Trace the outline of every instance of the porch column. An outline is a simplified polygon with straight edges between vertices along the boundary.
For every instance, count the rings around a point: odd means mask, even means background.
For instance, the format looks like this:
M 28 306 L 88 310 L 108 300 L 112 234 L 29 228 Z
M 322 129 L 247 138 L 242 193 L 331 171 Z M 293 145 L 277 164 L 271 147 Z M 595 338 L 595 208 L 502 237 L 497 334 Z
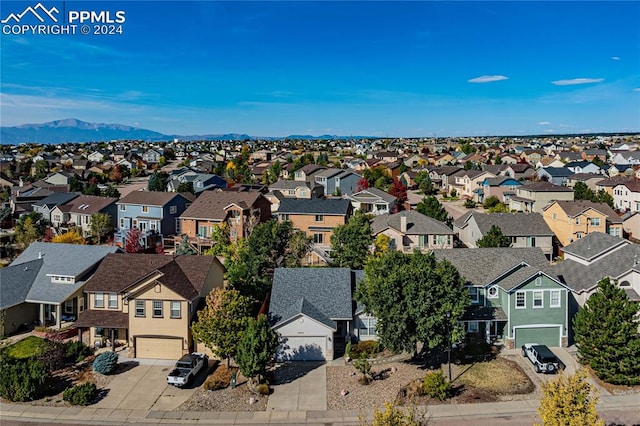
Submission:
M 82 342 L 82 328 L 80 327 L 78 327 L 78 340 L 81 344 Z
M 61 304 L 57 304 L 59 305 L 56 305 L 56 327 L 59 331 L 61 328 L 61 314 L 62 310 L 61 308 Z
M 44 304 L 41 303 L 39 306 L 40 306 L 39 315 L 40 326 L 45 326 L 45 308 Z
M 116 329 L 114 328 L 112 328 L 111 331 L 111 339 L 112 351 L 115 352 L 116 343 L 115 340 L 115 333 Z

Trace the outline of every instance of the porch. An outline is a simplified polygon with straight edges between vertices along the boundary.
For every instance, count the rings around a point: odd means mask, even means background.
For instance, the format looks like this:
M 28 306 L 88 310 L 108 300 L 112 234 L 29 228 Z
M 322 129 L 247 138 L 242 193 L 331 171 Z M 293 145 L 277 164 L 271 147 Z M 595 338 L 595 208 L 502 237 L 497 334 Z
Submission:
M 465 313 L 461 321 L 464 326 L 466 334 L 468 340 L 473 341 L 480 341 L 484 340 L 487 344 L 500 343 L 504 343 L 505 339 L 505 328 L 507 324 L 507 316 L 501 307 L 483 306 L 471 306 Z

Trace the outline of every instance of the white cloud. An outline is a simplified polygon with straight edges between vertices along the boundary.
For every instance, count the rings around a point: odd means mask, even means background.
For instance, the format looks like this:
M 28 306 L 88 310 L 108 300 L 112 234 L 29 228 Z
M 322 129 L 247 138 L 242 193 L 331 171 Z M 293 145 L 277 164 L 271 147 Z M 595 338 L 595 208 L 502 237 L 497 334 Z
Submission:
M 551 83 L 558 86 L 575 85 L 585 84 L 598 83 L 604 81 L 604 78 L 573 78 L 575 79 L 560 80 L 552 81 Z
M 634 88 L 633 91 L 638 92 L 640 92 L 640 87 L 636 88 Z
M 482 76 L 474 78 L 468 80 L 469 83 L 486 83 L 498 81 L 506 80 L 509 78 L 508 77 L 500 75 L 494 75 L 492 76 Z
M 537 124 L 541 125 L 550 125 L 551 123 L 547 121 L 542 121 Z
M 617 56 L 614 56 L 610 58 L 615 61 L 619 61 L 620 59 L 621 58 Z

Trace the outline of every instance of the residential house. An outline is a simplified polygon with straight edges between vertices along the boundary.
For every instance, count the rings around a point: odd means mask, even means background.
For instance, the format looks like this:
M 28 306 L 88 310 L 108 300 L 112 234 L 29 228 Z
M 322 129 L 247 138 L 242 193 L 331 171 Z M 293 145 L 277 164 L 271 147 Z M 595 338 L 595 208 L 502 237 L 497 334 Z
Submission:
M 621 184 L 623 184 L 632 180 L 628 177 L 624 176 L 614 176 L 616 177 L 604 178 L 596 183 L 596 191 L 604 190 L 609 195 L 613 196 L 615 187 Z M 615 198 L 614 200 L 614 206 L 615 204 Z
M 454 175 L 455 180 L 453 184 L 450 183 L 449 191 L 456 189 L 458 197 L 465 197 L 477 201 L 480 193 L 482 190 L 482 184 L 486 178 L 493 178 L 497 176 L 485 171 L 475 170 L 461 170 Z
M 623 232 L 622 219 L 605 203 L 595 203 L 591 201 L 583 200 L 576 200 L 574 201 L 555 201 L 543 208 L 543 216 L 545 221 L 554 233 L 562 246 L 566 246 L 575 241 L 584 237 L 590 233 L 596 232 L 607 233 L 616 237 L 623 237 Z
M 98 150 L 91 152 L 87 157 L 88 160 L 93 163 L 100 163 L 103 161 L 108 158 L 108 154 L 105 152 Z
M 54 185 L 69 185 L 71 180 L 76 176 L 72 173 L 64 171 L 59 172 L 55 172 L 47 176 L 43 181 L 49 184 Z
M 85 306 L 82 290 L 87 280 L 105 256 L 118 251 L 118 247 L 34 242 L 7 267 L 0 269 L 0 309 L 7 309 L 4 321 L 4 333 L 9 334 L 15 332 L 22 326 L 30 326 L 34 324 L 52 325 L 59 330 L 63 323 L 73 322 Z
M 137 254 L 122 253 L 107 255 L 85 287 L 87 307 L 80 315 L 76 324 L 79 330 L 81 340 L 93 347 L 124 345 L 128 347 L 128 354 L 130 358 L 177 359 L 194 349 L 191 326 L 204 299 L 213 289 L 223 287 L 224 268 L 215 256 L 184 255 L 175 257 L 155 254 Z
M 192 181 L 193 185 L 194 192 L 196 195 L 204 191 L 220 188 L 227 188 L 227 181 L 223 178 L 217 175 L 213 174 L 202 173 L 198 173 Z
M 308 259 L 308 263 L 321 263 L 330 261 L 331 236 L 335 227 L 346 224 L 354 211 L 351 202 L 346 199 L 325 199 L 321 198 L 309 199 L 298 199 L 286 198 L 281 201 L 277 215 L 280 222 L 287 220 L 292 221 L 293 227 L 300 230 L 313 239 L 313 247 Z
M 634 180 L 629 180 L 623 183 L 620 183 L 613 187 L 613 195 L 615 208 L 622 211 L 640 211 L 640 180 Z
M 482 190 L 478 194 L 477 201 L 481 203 L 488 198 L 494 196 L 504 203 L 508 203 L 510 197 L 516 194 L 516 189 L 523 184 L 512 177 L 504 176 L 499 176 L 494 178 L 485 178 L 482 184 Z
M 541 168 L 537 170 L 536 175 L 538 179 L 544 181 L 549 182 L 554 185 L 561 186 L 566 186 L 568 177 L 574 174 L 573 171 L 565 167 L 559 168 Z
M 78 228 L 81 235 L 87 238 L 91 233 L 91 216 L 95 213 L 103 213 L 109 215 L 111 222 L 111 226 L 115 229 L 117 225 L 117 209 L 116 204 L 117 198 L 86 195 L 80 195 L 62 204 L 58 205 L 51 210 L 51 222 L 54 227 L 63 230 L 68 230 L 71 228 Z
M 396 205 L 396 197 L 376 188 L 372 187 L 352 194 L 346 198 L 352 202 L 354 210 L 359 210 L 365 213 L 377 215 L 392 213 Z
M 573 174 L 567 177 L 566 186 L 570 188 L 574 188 L 576 183 L 581 182 L 594 191 L 598 190 L 596 185 L 599 181 L 603 180 L 603 176 L 599 174 L 583 173 L 579 173 L 577 174 Z
M 455 166 L 439 166 L 437 167 L 430 167 L 428 168 L 431 181 L 435 188 L 439 189 L 448 194 L 451 185 L 455 184 L 455 175 L 459 172 L 463 170 L 461 167 Z
M 630 240 L 637 242 L 640 242 L 640 214 L 639 210 L 634 212 L 628 212 L 622 215 L 621 218 L 623 222 L 623 230 Z
M 278 191 L 286 198 L 301 198 L 306 199 L 322 197 L 324 194 L 324 186 L 309 181 L 283 180 L 279 180 L 268 187 L 269 191 L 273 192 Z
M 67 203 L 80 195 L 75 193 L 59 192 L 61 193 L 54 193 L 44 198 L 33 203 L 33 211 L 40 213 L 45 221 L 52 222 L 51 212 L 55 207 Z
M 485 237 L 493 225 L 497 226 L 511 241 L 511 247 L 518 248 L 539 247 L 550 260 L 553 254 L 553 232 L 545 222 L 541 214 L 537 213 L 521 213 L 517 214 L 507 213 L 482 213 L 471 210 L 453 222 L 453 231 L 468 248 L 477 248 L 477 241 Z
M 544 206 L 555 200 L 566 200 L 570 201 L 574 199 L 574 193 L 572 189 L 567 187 L 554 185 L 548 182 L 537 182 L 518 187 L 516 191 L 516 196 L 511 197 L 509 201 L 509 209 L 517 211 L 541 213 Z
M 535 166 L 540 160 L 546 156 L 546 152 L 542 149 L 525 149 L 520 156 L 521 159 L 525 161 L 530 165 Z
M 568 287 L 557 278 L 545 272 L 549 263 L 539 247 L 534 248 L 486 248 L 443 250 L 434 250 L 435 256 L 440 260 L 446 259 L 454 265 L 466 281 L 471 299 L 471 305 L 464 314 L 462 321 L 468 336 L 472 339 L 484 340 L 489 342 L 496 341 L 511 349 L 519 347 L 525 343 L 535 342 L 553 347 L 568 346 L 570 322 L 568 317 L 570 298 Z
M 362 271 L 355 271 L 345 268 L 277 268 L 274 272 L 273 283 L 269 305 L 269 315 L 272 320 L 272 327 L 282 338 L 282 343 L 277 353 L 277 361 L 317 361 L 332 360 L 342 355 L 345 349 L 345 344 L 350 335 L 354 334 L 354 305 L 352 293 L 358 280 L 362 278 Z
M 315 182 L 314 177 L 315 174 L 321 171 L 326 170 L 326 167 L 314 164 L 309 164 L 301 168 L 294 172 L 294 181 L 308 181 Z
M 410 253 L 417 249 L 424 252 L 437 248 L 442 249 L 453 248 L 455 233 L 445 224 L 435 219 L 426 216 L 414 210 L 410 210 L 392 214 L 385 214 L 377 216 L 371 221 L 372 234 L 375 238 L 383 233 L 390 238 L 389 248 L 393 250 L 397 250 Z
M 446 152 L 441 155 L 437 156 L 433 159 L 433 164 L 436 166 L 443 166 L 452 165 L 456 163 L 457 163 L 458 159 L 448 152 Z
M 132 228 L 137 228 L 141 230 L 141 244 L 145 249 L 154 247 L 161 242 L 164 236 L 181 234 L 180 225 L 180 217 L 194 199 L 185 193 L 175 193 L 148 191 L 133 191 L 122 198 L 116 203 L 118 207 L 118 231 L 113 237 L 119 246 L 124 247 L 128 231 Z
M 535 169 L 531 165 L 523 163 L 517 163 L 515 164 L 503 164 L 501 172 L 499 174 L 503 176 L 511 177 L 517 180 L 523 180 L 531 178 L 535 173 Z
M 154 149 L 149 149 L 143 153 L 142 156 L 142 160 L 149 165 L 151 165 L 159 163 L 159 160 L 162 155 L 163 154 L 159 151 Z
M 615 165 L 622 164 L 640 164 L 640 149 L 635 151 L 618 151 L 613 154 L 610 162 Z
M 261 192 L 255 191 L 242 192 L 224 191 L 204 191 L 179 217 L 181 234 L 186 235 L 191 242 L 201 251 L 212 246 L 211 236 L 215 228 L 225 222 L 230 241 L 234 242 L 241 238 L 246 238 L 251 229 L 256 225 L 268 221 L 271 217 L 271 207 L 270 203 Z
M 608 154 L 606 149 L 587 149 L 581 152 L 582 158 L 586 161 L 591 162 L 596 158 L 604 162 L 606 162 L 608 157 Z
M 358 181 L 363 177 L 351 171 L 342 169 L 331 168 L 320 171 L 314 174 L 315 183 L 321 185 L 324 189 L 324 195 L 349 195 L 357 191 Z
M 597 165 L 591 162 L 587 161 L 574 161 L 566 164 L 565 167 L 570 170 L 574 173 L 585 173 L 602 174 L 601 168 Z

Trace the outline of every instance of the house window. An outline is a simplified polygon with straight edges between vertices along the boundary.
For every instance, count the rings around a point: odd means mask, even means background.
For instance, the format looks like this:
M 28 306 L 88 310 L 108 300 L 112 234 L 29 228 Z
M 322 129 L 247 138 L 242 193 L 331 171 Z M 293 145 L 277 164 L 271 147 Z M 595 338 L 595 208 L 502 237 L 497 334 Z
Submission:
M 163 316 L 163 302 L 161 301 L 153 301 L 153 317 L 156 318 L 162 318 Z
M 171 304 L 170 317 L 173 318 L 181 318 L 181 302 L 177 301 L 172 301 Z
M 101 327 L 96 327 L 94 333 L 95 337 L 102 337 L 104 332 L 104 329 Z
M 126 205 L 122 204 L 119 205 L 119 210 L 121 211 L 125 211 L 126 209 Z
M 468 287 L 469 294 L 471 298 L 471 302 L 474 304 L 480 303 L 479 302 L 479 292 L 477 287 Z
M 620 228 L 616 227 L 614 228 L 610 228 L 609 233 L 611 235 L 616 237 L 620 237 Z
M 170 206 L 170 214 L 176 214 L 177 212 L 177 206 L 173 205 L 175 206 Z
M 237 230 L 233 229 L 230 232 L 230 237 L 233 238 L 237 238 Z
M 108 308 L 111 309 L 117 309 L 118 307 L 118 301 L 117 294 L 115 293 L 109 293 L 108 298 Z
M 561 306 L 560 291 L 561 290 L 551 290 L 550 293 L 550 307 L 553 308 L 557 308 Z
M 493 286 L 489 288 L 488 293 L 489 298 L 497 298 L 498 296 L 498 290 L 497 286 Z
M 150 230 L 156 230 L 157 224 L 157 222 L 155 221 L 150 221 L 149 224 Z
M 527 247 L 536 247 L 536 238 L 534 237 L 527 237 Z
M 144 213 L 148 213 L 149 211 L 149 206 L 142 206 L 142 212 Z
M 478 332 L 479 327 L 477 321 L 471 321 L 467 323 L 467 332 L 470 333 L 474 333 Z
M 576 217 L 575 220 L 575 224 L 578 225 L 580 224 L 580 217 Z
M 315 215 L 315 221 L 318 222 L 323 222 L 324 220 L 324 215 Z
M 526 308 L 526 293 L 523 291 L 520 291 L 516 292 L 516 308 L 518 309 L 522 309 Z
M 533 307 L 536 308 L 543 308 L 543 291 L 534 291 L 533 294 Z
M 179 234 L 181 233 L 181 221 L 178 217 L 177 219 L 176 217 L 175 222 L 176 233 Z
M 143 300 L 136 300 L 135 303 L 135 316 L 138 317 L 144 317 L 146 316 L 145 307 L 145 301 Z
M 74 313 L 73 304 L 73 300 L 66 300 L 64 306 L 64 310 L 65 314 L 72 314 Z
M 121 218 L 120 221 L 120 228 L 122 229 L 126 229 L 125 223 L 125 219 L 123 218 Z
M 61 220 L 61 219 L 60 215 L 56 214 L 54 216 L 54 222 L 60 222 Z
M 589 221 L 591 226 L 599 227 L 601 222 L 600 223 L 600 218 L 590 218 Z
M 313 243 L 318 244 L 322 244 L 323 242 L 323 234 L 313 234 Z
M 199 226 L 198 236 L 202 238 L 206 238 L 207 236 L 207 226 L 206 226 L 200 225 L 202 226 Z
M 286 221 L 290 220 L 289 218 L 289 214 L 281 214 L 281 219 L 282 221 Z
M 557 215 L 558 214 L 554 213 L 552 215 L 552 220 L 555 221 L 557 220 Z
M 535 286 L 540 286 L 542 285 L 542 281 L 541 277 L 537 277 L 535 281 Z
M 377 334 L 376 327 L 377 319 L 370 317 L 361 317 L 362 326 L 359 329 L 359 336 L 376 336 Z
M 583 236 L 584 235 L 580 232 L 578 232 L 577 234 L 576 232 L 576 237 L 577 239 L 581 239 Z
M 426 235 L 419 235 L 418 240 L 418 246 L 421 247 L 427 247 L 428 245 L 428 236 Z
M 97 308 L 104 308 L 104 294 L 102 293 L 96 293 L 94 297 L 94 307 Z

